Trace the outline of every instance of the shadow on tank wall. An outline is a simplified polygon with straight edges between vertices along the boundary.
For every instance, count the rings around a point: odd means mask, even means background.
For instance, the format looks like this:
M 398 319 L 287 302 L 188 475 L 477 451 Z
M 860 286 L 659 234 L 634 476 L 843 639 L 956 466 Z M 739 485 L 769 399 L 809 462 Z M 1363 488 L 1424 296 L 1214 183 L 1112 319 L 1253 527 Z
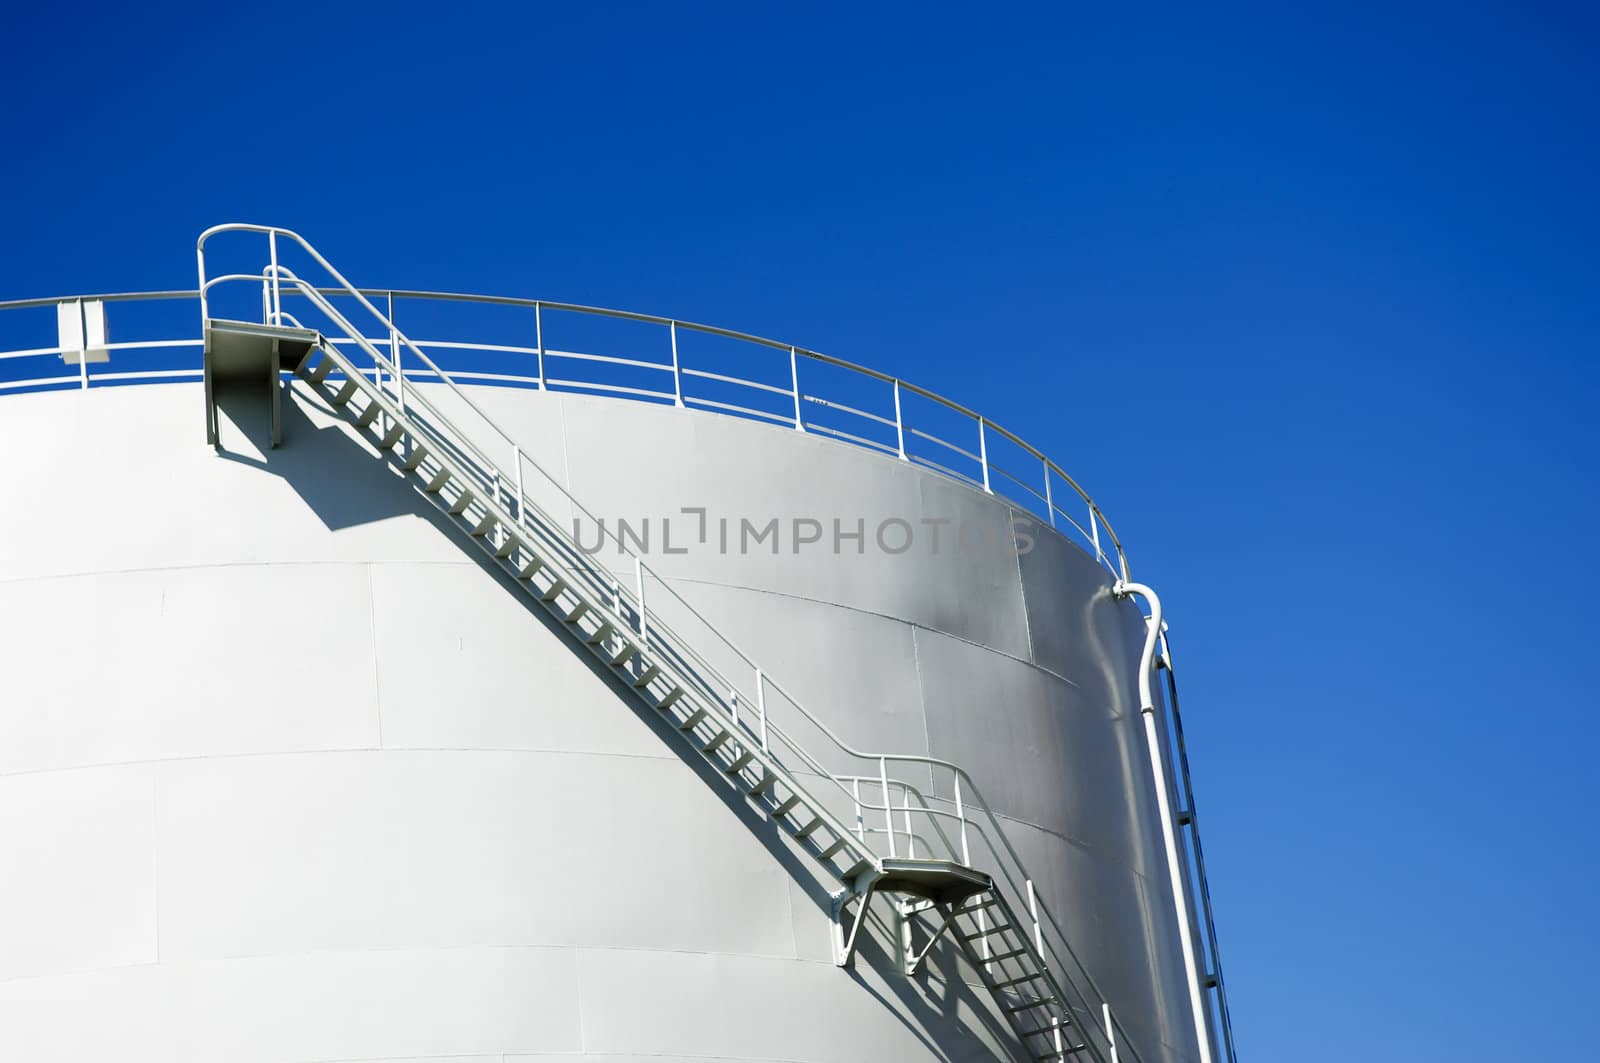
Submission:
M 630 709 L 682 766 L 693 772 L 801 890 L 815 909 L 803 921 L 823 940 L 829 933 L 832 896 L 840 884 L 823 879 L 772 823 L 745 800 L 740 790 L 703 759 L 689 755 L 666 718 L 647 707 L 618 675 L 606 669 L 569 630 L 527 596 L 512 577 L 468 545 L 441 507 L 402 474 L 397 453 L 381 456 L 390 476 L 373 475 L 378 450 L 356 436 L 326 403 L 289 386 L 281 403 L 282 444 L 272 448 L 270 395 L 258 385 L 220 381 L 216 392 L 220 433 L 217 456 L 282 479 L 327 530 L 335 531 L 402 517 L 419 518 L 461 550 L 461 556 L 517 602 L 521 612 L 567 646 L 599 684 Z M 882 977 L 870 980 L 853 967 L 839 972 L 875 998 L 934 1056 L 951 1062 L 992 1059 L 991 1043 L 1007 1044 L 1013 1035 L 989 1005 L 954 943 L 943 941 L 928 954 L 917 977 L 901 975 L 899 919 L 881 899 L 871 912 L 856 961 Z M 641 865 L 634 888 L 643 903 L 650 897 L 652 868 Z M 672 663 L 686 673 L 694 671 L 689 661 L 677 656 Z M 960 1022 L 960 1041 L 951 1043 L 951 1026 Z M 307 411 L 308 406 L 327 422 L 320 426 Z M 983 1037 L 968 1027 L 980 1024 Z

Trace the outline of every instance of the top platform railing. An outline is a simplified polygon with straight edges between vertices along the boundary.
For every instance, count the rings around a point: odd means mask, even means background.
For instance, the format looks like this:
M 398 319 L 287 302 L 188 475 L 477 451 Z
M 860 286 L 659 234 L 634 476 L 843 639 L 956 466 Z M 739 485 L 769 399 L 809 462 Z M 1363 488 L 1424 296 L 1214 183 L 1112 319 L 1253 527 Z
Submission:
M 1126 554 L 1108 519 L 1078 483 L 1042 452 L 992 420 L 960 404 L 894 376 L 794 344 L 658 315 L 537 299 L 398 289 L 359 289 L 364 297 L 386 303 L 387 316 L 441 361 L 441 368 L 462 383 L 593 394 L 716 412 L 821 435 L 943 474 L 977 489 L 1000 496 L 1078 544 L 1115 578 L 1130 579 Z M 195 330 L 197 290 L 119 293 L 0 302 L 0 393 L 199 380 L 203 342 Z M 120 338 L 100 343 L 60 323 L 96 317 Z M 334 300 L 348 294 L 340 289 L 317 289 Z M 392 336 L 369 336 L 372 344 L 391 345 Z

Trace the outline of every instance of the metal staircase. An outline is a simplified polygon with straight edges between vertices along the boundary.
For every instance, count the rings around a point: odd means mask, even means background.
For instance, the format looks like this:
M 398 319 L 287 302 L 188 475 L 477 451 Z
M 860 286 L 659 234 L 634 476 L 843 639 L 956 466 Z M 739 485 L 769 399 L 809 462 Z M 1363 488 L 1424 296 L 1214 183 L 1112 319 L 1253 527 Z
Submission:
M 582 510 L 555 480 L 547 477 L 438 367 L 301 238 L 283 229 L 223 226 L 268 236 L 271 262 L 261 274 L 207 277 L 201 240 L 201 298 L 205 332 L 208 440 L 216 441 L 213 379 L 261 380 L 277 390 L 280 366 L 351 423 L 377 459 L 410 481 L 487 557 L 647 707 L 668 722 L 682 754 L 705 762 L 833 882 L 837 963 L 852 963 L 873 895 L 888 895 L 899 924 L 904 970 L 913 974 L 946 933 L 958 944 L 1016 1037 L 1018 1057 L 1031 1060 L 1138 1060 L 1098 989 L 1043 904 L 998 821 L 960 767 L 932 757 L 865 753 L 847 745 L 706 621 L 637 556 L 619 552 L 619 560 L 584 551 L 534 499 L 553 493 Z M 371 314 L 390 339 L 386 352 L 353 325 L 328 296 L 278 263 L 279 239 L 294 242 L 337 281 L 338 289 Z M 207 295 L 216 284 L 242 279 L 262 284 L 263 323 L 209 318 Z M 889 775 L 891 764 L 952 781 L 945 797 Z M 329 323 L 326 331 L 308 328 L 281 307 L 284 293 L 301 299 Z M 802 730 L 824 744 L 828 763 L 854 762 L 871 771 L 849 775 L 830 768 L 799 739 Z M 733 681 L 707 657 L 732 653 L 750 672 Z M 479 442 L 496 439 L 509 462 L 494 461 Z M 973 859 L 975 843 L 990 859 Z M 455 421 L 477 421 L 473 433 Z

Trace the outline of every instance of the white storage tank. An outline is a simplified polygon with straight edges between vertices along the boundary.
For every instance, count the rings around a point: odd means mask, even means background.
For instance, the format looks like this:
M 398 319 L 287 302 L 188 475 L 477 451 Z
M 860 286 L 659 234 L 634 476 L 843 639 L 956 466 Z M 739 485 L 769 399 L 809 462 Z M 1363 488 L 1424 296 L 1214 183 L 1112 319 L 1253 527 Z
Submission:
M 681 323 L 532 302 L 353 292 L 288 232 L 239 227 L 210 238 L 250 248 L 253 266 L 203 271 L 204 293 L 0 305 L 0 440 L 12 502 L 0 524 L 0 855 L 0 1059 L 42 1061 L 621 1060 L 1109 1060 L 1175 1063 L 1232 1058 L 1188 796 L 1141 608 L 1108 525 L 1059 471 L 1005 432 L 921 391 L 810 352 Z M 660 339 L 652 354 L 567 341 L 595 322 Z M 1141 669 L 1155 713 L 1141 714 Z

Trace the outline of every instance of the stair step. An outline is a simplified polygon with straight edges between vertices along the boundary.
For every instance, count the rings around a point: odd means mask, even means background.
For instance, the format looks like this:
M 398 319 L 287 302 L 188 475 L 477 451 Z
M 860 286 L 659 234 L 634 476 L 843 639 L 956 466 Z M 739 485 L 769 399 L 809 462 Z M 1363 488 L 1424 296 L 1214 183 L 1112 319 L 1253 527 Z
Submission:
M 821 816 L 816 816 L 812 821 L 803 827 L 796 829 L 793 833 L 793 837 L 798 840 L 802 840 L 808 837 L 817 830 L 823 827 L 825 822 Z
M 611 664 L 615 667 L 620 667 L 638 652 L 639 647 L 631 641 L 625 641 L 611 658 Z
M 771 789 L 777 780 L 777 775 L 769 770 L 763 769 L 761 779 L 752 786 L 747 786 L 746 791 L 748 796 L 755 797 Z
M 1025 1038 L 1043 1035 L 1052 1035 L 1067 1028 L 1070 1025 L 1067 1019 L 1063 1019 L 1056 1025 L 1048 1025 L 1032 1029 L 1025 1032 L 1019 1032 L 1019 1037 Z
M 463 489 L 449 508 L 450 515 L 459 515 L 465 512 L 477 498 L 471 489 Z
M 300 376 L 304 374 L 311 361 L 313 355 L 317 353 L 321 349 L 315 344 L 310 344 L 306 349 L 297 363 L 293 371 L 296 376 Z
M 530 554 L 527 561 L 523 565 L 518 573 L 518 579 L 525 580 L 529 580 L 543 567 L 543 563 L 541 559 Z
M 553 602 L 566 590 L 568 585 L 564 579 L 558 577 L 554 581 L 540 596 L 541 600 L 547 603 Z
M 430 479 L 424 487 L 426 493 L 438 493 L 452 478 L 451 472 L 446 468 L 441 467 Z
M 717 732 L 701 749 L 702 753 L 709 754 L 715 751 L 732 738 L 732 733 L 726 730 L 722 730 Z
M 1047 997 L 1039 999 L 1031 999 L 1012 1006 L 1008 1006 L 1003 1010 L 1013 1014 L 1051 1005 L 1057 1003 L 1053 997 Z
M 682 722 L 678 725 L 678 729 L 683 732 L 689 732 L 708 716 L 708 711 L 702 708 L 694 711 Z
M 564 615 L 564 621 L 568 624 L 575 624 L 592 609 L 588 602 L 580 600 L 572 610 Z
M 375 400 L 371 400 L 356 419 L 355 423 L 358 427 L 365 428 L 375 420 L 382 411 L 382 405 Z
M 829 859 L 841 850 L 846 847 L 848 841 L 843 837 L 838 837 L 832 843 L 817 854 L 817 859 L 824 861 Z
M 986 958 L 985 962 L 992 963 L 1028 954 L 1027 948 L 1022 948 L 1000 953 L 994 954 Z
M 771 815 L 775 818 L 780 818 L 787 814 L 794 808 L 802 803 L 802 799 L 799 793 L 792 793 L 786 798 L 773 808 Z
M 379 442 L 380 450 L 386 451 L 392 448 L 405 434 L 405 426 L 400 421 L 394 421 Z
M 402 464 L 402 468 L 408 472 L 415 471 L 429 455 L 427 447 L 423 445 L 416 445 Z
M 651 662 L 633 681 L 633 686 L 637 689 L 641 689 L 649 685 L 661 672 L 660 666 Z
M 318 365 L 309 375 L 308 379 L 314 384 L 320 384 L 331 372 L 337 366 L 331 355 L 325 351 L 322 361 Z
M 330 399 L 331 404 L 336 407 L 341 407 L 347 404 L 356 392 L 359 386 L 358 377 L 348 377 L 342 386 Z
M 655 707 L 659 710 L 664 711 L 670 707 L 686 693 L 683 687 L 675 687 L 658 701 Z
M 999 989 L 1005 988 L 1029 982 L 1043 980 L 1044 976 L 1042 972 L 1035 972 L 1018 977 L 994 983 L 994 988 Z
M 602 644 L 615 630 L 614 625 L 608 620 L 603 620 L 595 632 L 589 635 L 585 641 L 592 646 Z
M 487 512 L 472 528 L 470 534 L 475 538 L 484 537 L 498 522 L 498 518 L 491 512 Z
M 495 558 L 504 560 L 510 558 L 522 543 L 515 535 L 508 534 L 494 553 Z
M 735 775 L 739 773 L 755 759 L 755 753 L 747 748 L 731 763 L 723 769 L 724 773 L 730 775 Z

